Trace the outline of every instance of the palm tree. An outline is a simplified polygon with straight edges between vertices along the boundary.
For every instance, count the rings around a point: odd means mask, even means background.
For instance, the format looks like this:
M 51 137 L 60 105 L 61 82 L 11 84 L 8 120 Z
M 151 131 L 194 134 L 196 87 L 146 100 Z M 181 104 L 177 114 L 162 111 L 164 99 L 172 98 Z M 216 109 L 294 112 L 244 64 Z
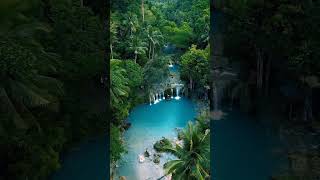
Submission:
M 190 122 L 188 125 L 187 129 L 183 130 L 182 137 L 184 143 L 182 147 L 178 145 L 174 148 L 166 148 L 166 151 L 173 153 L 178 159 L 176 160 L 172 160 L 164 164 L 164 168 L 167 175 L 171 173 L 174 180 L 203 180 L 209 177 L 210 157 L 210 142 L 209 135 L 210 129 L 205 130 L 205 132 L 201 132 L 200 128 L 196 125 L 195 125 Z
M 118 103 L 123 101 L 123 98 L 127 97 L 129 93 L 129 89 L 128 84 L 129 80 L 126 76 L 126 71 L 120 65 L 121 61 L 120 60 L 112 59 L 110 65 L 110 76 L 111 80 L 110 87 L 110 95 L 112 104 L 114 103 Z
M 137 28 L 138 30 L 138 20 L 137 15 L 131 12 L 128 12 L 128 14 L 126 14 L 124 18 L 126 19 L 123 20 L 123 24 L 125 27 L 129 27 L 130 37 L 132 37 L 133 33 L 136 32 Z
M 134 60 L 136 64 L 137 58 L 138 53 L 140 55 L 146 53 L 147 47 L 146 48 L 147 44 L 147 43 L 142 40 L 138 35 L 137 35 L 133 37 L 132 36 L 131 41 L 129 49 L 134 52 L 135 56 L 135 59 Z
M 117 37 L 118 31 L 117 33 L 117 29 L 119 25 L 119 17 L 118 13 L 111 13 L 110 24 L 110 49 L 111 59 L 114 59 L 114 55 L 113 48 L 114 44 L 118 41 Z
M 141 0 L 141 9 L 142 17 L 142 21 L 143 23 L 145 19 L 144 6 L 144 0 Z
M 161 32 L 162 31 L 150 29 L 152 28 L 149 26 L 146 31 L 147 31 L 147 35 L 149 42 L 149 50 L 148 48 L 149 54 L 149 58 L 150 60 L 154 59 L 156 45 L 161 46 L 161 45 L 163 42 L 164 38 Z
M 26 129 L 31 126 L 35 125 L 40 129 L 39 125 L 31 110 L 34 108 L 49 108 L 55 110 L 58 108 L 58 96 L 63 93 L 62 84 L 57 80 L 46 75 L 49 71 L 53 74 L 56 70 L 57 54 L 47 52 L 36 39 L 35 36 L 39 31 L 45 32 L 49 32 L 50 28 L 43 24 L 29 18 L 23 14 L 19 3 L 15 4 L 16 3 L 11 4 L 5 1 L 2 5 L 11 5 L 6 8 L 9 8 L 8 13 L 0 13 L 0 23 L 4 25 L 0 30 L 0 112 L 7 114 L 7 122 L 2 122 L 0 126 L 9 126 L 13 125 L 15 128 Z M 23 8 L 27 8 L 29 4 L 31 9 L 32 4 L 27 3 Z

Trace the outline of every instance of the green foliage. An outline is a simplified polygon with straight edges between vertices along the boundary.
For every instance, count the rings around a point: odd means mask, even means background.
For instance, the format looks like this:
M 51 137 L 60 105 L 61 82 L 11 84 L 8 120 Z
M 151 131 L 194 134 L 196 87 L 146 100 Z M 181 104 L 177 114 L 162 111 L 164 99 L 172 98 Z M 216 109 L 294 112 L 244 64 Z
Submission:
M 156 57 L 156 59 L 148 61 L 144 67 L 143 71 L 144 73 L 144 80 L 145 86 L 149 87 L 151 91 L 153 88 L 157 88 L 155 86 L 165 81 L 168 75 L 169 71 L 168 72 L 168 67 L 167 65 L 169 61 L 168 57 L 164 56 L 165 57 Z
M 73 143 L 89 135 L 103 132 L 107 126 L 105 114 L 106 109 L 101 108 L 90 108 L 99 103 L 106 93 L 96 93 L 101 89 L 94 82 L 99 82 L 99 75 L 102 74 L 104 46 L 105 42 L 101 20 L 87 7 L 79 7 L 80 3 L 60 0 L 48 1 L 41 1 L 37 0 L 25 1 L 16 0 L 10 1 L 5 0 L 0 2 L 0 20 L 1 24 L 0 33 L 0 138 L 0 153 L 1 163 L 6 165 L 0 175 L 0 179 L 25 179 L 40 180 L 45 179 L 60 167 L 60 152 Z M 90 100 L 84 99 L 90 95 Z
M 130 80 L 128 84 L 131 90 L 132 89 L 139 87 L 142 84 L 143 80 L 143 70 L 140 65 L 137 64 L 131 61 L 124 61 L 122 67 L 126 70 L 127 76 Z
M 129 81 L 126 72 L 126 70 L 121 67 L 121 63 L 122 63 L 120 60 L 112 59 L 110 65 L 110 76 L 111 80 L 110 85 L 110 92 L 111 102 L 114 103 L 123 102 L 123 98 L 128 97 L 129 92 L 129 88 L 128 85 Z
M 114 162 L 115 162 L 120 159 L 122 154 L 126 152 L 124 145 L 123 146 L 122 136 L 119 128 L 114 126 L 115 125 L 111 125 L 110 130 L 111 143 L 110 144 L 110 153 L 111 161 Z
M 193 70 L 193 75 L 195 80 L 199 80 L 199 87 L 207 84 L 209 48 L 202 50 L 208 45 L 209 21 L 209 1 L 203 0 L 187 0 L 185 4 L 178 1 L 144 1 L 136 0 L 132 1 L 124 0 L 111 3 L 112 8 L 111 15 L 111 61 L 111 83 L 110 92 L 112 101 L 111 106 L 113 114 L 112 124 L 115 129 L 122 126 L 132 107 L 140 103 L 145 102 L 149 95 L 160 88 L 166 87 L 169 73 L 168 63 L 174 59 L 161 53 L 165 44 L 172 44 L 178 49 L 183 51 L 189 48 L 193 44 L 197 44 L 201 48 L 192 47 L 189 54 L 185 55 L 184 71 L 187 76 L 189 68 Z M 113 153 L 112 158 L 114 164 L 119 158 L 119 154 Z M 118 136 L 122 135 L 118 134 L 111 139 L 117 146 Z M 160 150 L 162 140 L 155 144 L 155 148 Z M 170 142 L 163 140 L 165 144 L 169 147 Z M 196 57 L 199 59 L 192 59 Z M 205 76 L 204 80 L 201 79 Z
M 189 80 L 189 83 L 195 83 L 196 88 L 202 89 L 209 84 L 209 79 L 210 81 L 209 75 L 210 71 L 209 56 L 209 48 L 208 46 L 205 50 L 199 49 L 194 45 L 192 45 L 192 47 L 186 53 L 181 56 L 181 63 L 180 61 L 181 67 L 181 77 L 186 80 Z
M 166 174 L 172 174 L 172 178 L 179 180 L 185 179 L 192 180 L 200 180 L 200 179 L 204 180 L 210 176 L 210 137 L 209 132 L 211 131 L 207 128 L 204 132 L 200 130 L 198 126 L 193 124 L 190 122 L 187 127 L 183 132 L 183 146 L 177 145 L 173 148 L 166 148 L 166 150 L 174 154 L 178 159 L 176 160 L 172 160 L 164 164 Z
M 164 28 L 164 32 L 165 32 L 169 42 L 176 45 L 177 47 L 182 48 L 187 48 L 192 39 L 192 29 L 187 22 L 183 22 L 181 26 L 182 27 L 177 27 L 174 23 L 170 26 L 165 26 Z
M 155 143 L 153 147 L 154 147 L 154 149 L 158 152 L 163 152 L 167 149 L 173 148 L 172 147 L 172 145 L 169 139 L 165 138 L 164 138 L 160 140 Z

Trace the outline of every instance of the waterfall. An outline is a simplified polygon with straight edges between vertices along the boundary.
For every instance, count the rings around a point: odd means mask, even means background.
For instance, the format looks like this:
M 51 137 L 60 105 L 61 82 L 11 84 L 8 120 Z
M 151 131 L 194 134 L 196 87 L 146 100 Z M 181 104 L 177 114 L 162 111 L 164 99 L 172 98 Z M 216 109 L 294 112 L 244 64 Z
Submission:
M 171 98 L 173 98 L 173 88 L 171 88 Z
M 175 99 L 178 100 L 180 99 L 179 94 L 179 87 L 177 85 L 176 90 L 176 95 Z
M 152 102 L 151 95 L 149 95 L 149 102 L 151 106 L 152 104 Z
M 164 91 L 162 92 L 163 96 L 163 100 L 165 100 L 165 96 Z
M 163 100 L 162 99 L 162 93 L 160 91 L 159 96 L 159 101 Z
M 155 104 L 159 102 L 158 94 L 156 92 L 155 96 L 155 99 L 154 104 Z

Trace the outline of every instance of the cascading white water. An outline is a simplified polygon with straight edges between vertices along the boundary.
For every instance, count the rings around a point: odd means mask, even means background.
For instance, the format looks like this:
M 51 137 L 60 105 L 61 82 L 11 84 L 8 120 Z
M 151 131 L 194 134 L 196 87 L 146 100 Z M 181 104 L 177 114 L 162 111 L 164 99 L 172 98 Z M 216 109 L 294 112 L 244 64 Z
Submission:
M 162 94 L 163 96 L 163 100 L 165 100 L 165 95 L 163 90 Z
M 171 89 L 171 98 L 173 98 L 173 89 Z
M 157 104 L 159 102 L 158 98 L 158 94 L 156 92 L 154 104 Z
M 179 87 L 177 85 L 176 90 L 176 95 L 175 99 L 178 100 L 180 99 L 179 92 Z

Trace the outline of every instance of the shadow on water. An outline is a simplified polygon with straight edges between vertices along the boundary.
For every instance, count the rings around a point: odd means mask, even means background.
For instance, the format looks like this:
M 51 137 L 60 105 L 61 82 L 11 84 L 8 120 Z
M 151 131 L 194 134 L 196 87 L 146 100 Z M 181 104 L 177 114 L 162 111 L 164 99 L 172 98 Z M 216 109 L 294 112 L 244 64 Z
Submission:
M 62 160 L 62 164 L 61 168 L 57 172 L 53 174 L 51 180 L 105 180 L 109 179 L 107 165 L 108 165 L 107 150 L 108 149 L 107 144 L 107 136 L 104 137 L 94 138 L 80 144 L 68 152 L 63 155 Z
M 281 144 L 276 135 L 272 134 L 265 125 L 263 125 L 242 113 L 236 110 L 235 111 L 229 112 L 224 119 L 211 122 L 212 133 L 212 140 L 211 144 L 212 148 L 213 174 L 214 180 L 267 180 L 281 169 L 283 163 L 285 163 L 285 159 L 279 154 L 275 153 L 275 149 L 279 148 Z

